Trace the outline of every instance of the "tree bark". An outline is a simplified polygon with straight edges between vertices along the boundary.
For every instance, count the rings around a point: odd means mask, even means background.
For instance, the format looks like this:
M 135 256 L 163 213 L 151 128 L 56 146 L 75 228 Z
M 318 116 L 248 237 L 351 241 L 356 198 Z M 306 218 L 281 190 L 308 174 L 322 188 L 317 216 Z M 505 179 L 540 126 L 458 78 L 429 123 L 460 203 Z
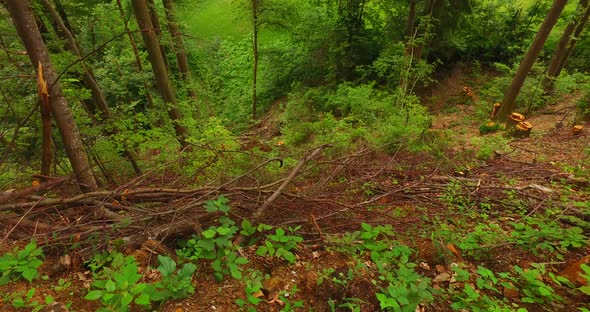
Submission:
M 153 0 L 146 0 L 148 7 L 149 15 L 155 32 L 159 42 L 159 47 L 167 70 L 170 71 L 170 67 L 167 56 L 167 51 L 165 46 L 162 41 L 163 37 L 162 36 L 161 23 L 160 25 L 159 17 L 156 6 Z
M 48 91 L 48 87 L 43 74 L 43 68 L 41 63 L 38 64 L 37 83 L 39 98 L 42 126 L 42 146 L 41 169 L 40 174 L 44 176 L 50 176 L 50 172 L 52 160 L 51 137 L 51 106 Z
M 188 59 L 182 36 L 176 20 L 175 13 L 175 9 L 172 0 L 162 0 L 165 10 L 168 23 L 168 29 L 173 39 L 175 52 L 179 74 L 180 79 L 187 83 L 190 82 L 190 71 L 188 63 Z M 189 97 L 195 99 L 197 94 L 191 86 L 187 86 L 188 93 Z
M 136 62 L 138 71 L 138 72 L 143 74 L 144 70 L 139 51 L 136 43 L 132 33 L 129 28 L 127 21 L 125 17 L 125 12 L 122 5 L 121 0 L 116 0 L 120 13 L 121 19 L 123 20 L 124 28 L 126 32 L 132 48 Z M 144 80 L 142 81 L 148 104 L 148 108 L 152 108 L 154 107 L 153 103 L 153 99 L 151 95 L 150 88 L 149 84 Z
M 188 134 L 187 128 L 180 124 L 181 114 L 177 107 L 177 100 L 174 93 L 164 61 L 164 58 L 160 50 L 158 40 L 150 18 L 149 11 L 145 0 L 132 0 L 136 18 L 145 44 L 155 77 L 156 83 L 164 101 L 167 105 L 168 114 L 174 125 L 176 136 L 183 149 L 189 146 L 188 142 L 186 141 Z
M 590 15 L 590 2 L 587 0 L 580 0 L 577 10 L 578 14 L 574 18 L 566 27 L 554 54 L 547 69 L 547 76 L 543 83 L 544 89 L 546 94 L 550 94 L 552 92 L 555 78 L 559 76 L 565 65 L 567 60 L 587 22 Z
M 252 7 L 253 31 L 253 70 L 252 93 L 252 118 L 254 119 L 256 118 L 257 102 L 257 81 L 258 61 L 259 57 L 258 46 L 258 17 L 260 0 L 251 0 Z
M 504 95 L 501 107 L 496 117 L 499 121 L 504 122 L 507 120 L 507 116 L 514 110 L 517 97 L 525 81 L 527 76 L 538 57 L 549 34 L 553 28 L 557 21 L 567 2 L 567 0 L 554 0 L 553 4 L 538 31 L 532 43 L 521 62 L 516 74 L 513 78 L 511 83 Z
M 112 118 L 112 115 L 109 108 L 101 88 L 98 83 L 91 68 L 83 60 L 81 63 L 83 71 L 83 81 L 85 86 L 91 91 L 94 107 L 98 108 L 99 112 L 94 111 L 93 114 L 99 113 L 102 121 Z M 51 2 L 51 0 L 42 0 L 42 3 L 48 13 L 49 13 L 55 24 L 60 31 L 58 34 L 62 36 L 67 41 L 70 52 L 80 59 L 83 58 L 80 51 L 79 46 L 71 29 L 65 22 L 64 18 L 66 15 L 64 11 L 58 12 Z M 138 165 L 133 152 L 126 148 L 124 149 L 123 154 L 130 162 L 136 174 L 141 174 L 141 170 Z M 105 131 L 106 136 L 110 136 L 117 133 L 117 129 L 110 131 Z
M 82 191 L 93 191 L 98 189 L 97 184 L 86 154 L 84 150 L 81 137 L 72 115 L 71 111 L 61 89 L 57 74 L 52 66 L 48 52 L 36 23 L 34 15 L 28 0 L 4 0 L 5 4 L 12 18 L 18 33 L 25 46 L 32 64 L 36 68 L 39 63 L 43 65 L 45 79 L 49 88 L 51 107 L 57 125 L 60 131 L 67 154 Z

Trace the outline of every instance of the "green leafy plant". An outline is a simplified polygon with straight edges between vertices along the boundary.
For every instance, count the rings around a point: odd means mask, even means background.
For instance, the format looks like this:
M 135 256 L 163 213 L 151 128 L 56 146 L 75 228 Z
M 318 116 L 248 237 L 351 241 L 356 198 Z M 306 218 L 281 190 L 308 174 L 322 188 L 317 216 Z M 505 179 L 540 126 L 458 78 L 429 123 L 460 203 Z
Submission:
M 482 135 L 490 133 L 494 133 L 498 131 L 503 129 L 503 126 L 500 124 L 494 122 L 488 121 L 480 125 L 479 130 L 480 135 Z
M 583 264 L 582 263 L 580 267 L 582 270 L 584 272 L 579 275 L 586 280 L 586 284 L 581 286 L 577 288 L 578 290 L 586 295 L 590 296 L 590 266 Z
M 397 268 L 387 273 L 381 270 L 382 275 L 380 277 L 388 282 L 386 287 L 381 288 L 380 292 L 376 294 L 378 300 L 382 309 L 386 311 L 406 311 L 408 312 L 415 311 L 418 305 L 433 300 L 432 289 L 430 285 L 430 279 L 420 275 L 413 269 L 416 265 L 412 263 L 406 263 L 400 262 Z
M 527 219 L 525 223 L 517 222 L 510 222 L 514 229 L 511 233 L 512 238 L 516 244 L 524 248 L 532 250 L 534 253 L 543 252 L 554 252 L 552 251 L 566 252 L 568 248 L 578 248 L 588 244 L 588 239 L 583 233 L 583 229 L 578 227 L 570 227 L 564 228 L 555 221 L 548 221 L 537 219 Z M 560 254 L 556 256 L 563 258 Z
M 239 307 L 244 308 L 248 307 L 248 311 L 257 311 L 254 307 L 264 300 L 261 297 L 263 285 L 262 281 L 263 279 L 263 273 L 257 270 L 252 270 L 246 277 L 244 280 L 245 284 L 246 299 L 245 300 L 241 298 L 236 299 L 236 303 Z
M 149 294 L 150 300 L 155 301 L 164 301 L 170 299 L 177 299 L 184 298 L 191 294 L 193 294 L 195 289 L 192 283 L 192 278 L 197 266 L 191 263 L 185 263 L 182 267 L 177 270 L 177 264 L 169 257 L 158 255 L 158 261 L 159 265 L 157 269 L 161 274 L 161 280 L 153 284 L 146 285 L 145 293 Z
M 452 302 L 451 307 L 457 310 L 467 309 L 474 312 L 495 311 L 514 311 L 515 306 L 510 306 L 503 300 L 495 298 L 494 294 L 501 294 L 497 286 L 501 284 L 505 287 L 512 288 L 511 284 L 503 282 L 490 270 L 482 266 L 478 266 L 476 271 L 471 273 L 460 265 L 456 265 L 452 267 L 457 284 L 452 284 L 448 290 L 451 295 Z M 468 283 L 473 275 L 476 278 L 474 283 Z M 525 309 L 518 309 L 519 312 L 527 310 Z
M 218 218 L 219 226 L 212 225 L 208 228 L 188 241 L 185 247 L 177 251 L 178 255 L 182 258 L 194 261 L 202 259 L 211 260 L 211 267 L 214 271 L 214 277 L 220 282 L 224 276 L 229 275 L 236 279 L 240 279 L 243 277 L 240 266 L 248 263 L 247 259 L 238 255 L 235 247 L 232 242 L 235 235 L 239 230 L 234 221 L 228 217 L 230 208 L 227 204 L 230 201 L 222 195 L 218 199 L 205 202 L 205 209 L 209 212 L 221 212 L 222 216 Z M 241 229 L 247 233 L 252 229 L 247 224 L 242 223 L 246 226 L 247 230 Z
M 54 302 L 56 300 L 51 296 L 45 296 L 45 302 L 41 303 L 33 299 L 36 293 L 36 288 L 31 288 L 26 292 L 20 291 L 14 292 L 5 297 L 6 301 L 10 302 L 13 307 L 19 309 L 26 309 L 34 312 L 42 310 L 45 306 Z
M 562 297 L 558 295 L 552 287 L 544 283 L 542 277 L 545 272 L 545 269 L 543 265 L 533 264 L 533 268 L 525 269 L 518 266 L 513 266 L 514 270 L 518 275 L 517 281 L 524 296 L 520 301 L 527 303 L 550 303 L 556 301 L 563 301 Z
M 24 249 L 20 250 L 16 248 L 11 252 L 5 254 L 0 257 L 0 285 L 5 285 L 12 281 L 22 278 L 30 282 L 39 276 L 38 268 L 43 264 L 43 260 L 40 260 L 44 257 L 42 249 L 37 246 L 35 240 L 26 245 Z
M 376 295 L 382 309 L 386 311 L 414 311 L 419 304 L 425 303 L 433 300 L 433 290 L 430 284 L 430 279 L 423 276 L 415 271 L 417 264 L 410 262 L 410 256 L 414 251 L 410 248 L 401 244 L 394 247 L 378 251 L 374 250 L 371 253 L 371 258 L 375 264 L 379 274 L 379 278 L 384 284 Z
M 284 305 L 280 311 L 283 312 L 287 312 L 294 311 L 299 308 L 303 308 L 304 304 L 303 300 L 294 300 L 293 298 L 296 294 L 298 291 L 297 285 L 293 285 L 291 289 L 290 290 L 286 290 L 279 292 L 279 300 L 281 300 L 282 301 Z
M 100 269 L 93 272 L 94 281 L 91 285 L 93 289 L 84 297 L 88 300 L 100 300 L 103 305 L 98 311 L 102 312 L 111 311 L 117 311 L 124 312 L 129 311 L 129 305 L 133 302 L 139 305 L 146 306 L 150 305 L 151 298 L 145 291 L 147 284 L 143 283 L 138 283 L 142 276 L 138 272 L 137 264 L 134 258 L 130 256 L 126 257 L 119 253 L 113 253 L 111 262 L 109 266 L 102 266 Z
M 271 258 L 275 257 L 280 258 L 286 260 L 291 264 L 295 263 L 296 259 L 295 254 L 291 251 L 296 249 L 298 244 L 304 240 L 301 236 L 294 235 L 290 235 L 286 234 L 285 230 L 281 228 L 277 228 L 275 231 L 275 234 L 268 235 L 263 245 L 258 248 L 256 252 L 257 255 L 266 256 Z M 291 233 L 295 232 L 299 228 L 293 229 L 288 229 Z

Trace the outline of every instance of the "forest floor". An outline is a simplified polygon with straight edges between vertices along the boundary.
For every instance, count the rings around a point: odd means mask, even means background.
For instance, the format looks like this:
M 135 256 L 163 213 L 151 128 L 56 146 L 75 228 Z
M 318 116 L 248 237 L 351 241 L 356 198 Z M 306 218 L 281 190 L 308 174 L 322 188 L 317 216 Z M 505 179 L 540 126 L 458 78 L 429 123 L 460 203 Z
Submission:
M 496 301 L 515 310 L 519 307 L 534 311 L 575 311 L 588 306 L 589 297 L 558 283 L 552 274 L 575 280 L 581 277 L 580 268 L 573 263 L 590 255 L 587 224 L 581 236 L 586 243 L 579 244 L 579 233 L 565 231 L 588 219 L 590 198 L 588 149 L 590 124 L 586 123 L 582 135 L 573 136 L 571 128 L 575 95 L 534 114 L 529 120 L 534 126 L 531 137 L 504 141 L 506 146 L 492 147 L 492 157 L 479 161 L 475 156 L 483 141 L 479 139 L 479 126 L 473 105 L 459 105 L 450 110 L 436 100 L 461 93 L 465 78 L 459 73 L 451 75 L 432 88 L 429 102 L 434 119 L 432 130 L 448 130 L 442 139 L 450 144 L 443 158 L 424 153 L 412 154 L 400 150 L 390 155 L 362 149 L 336 159 L 318 157 L 307 161 L 308 169 L 301 172 L 263 214 L 264 223 L 284 228 L 301 226 L 297 233 L 304 241 L 297 244 L 294 263 L 256 253 L 262 238 L 237 253 L 249 261 L 242 268 L 244 277 L 240 280 L 225 276 L 221 282 L 216 281 L 210 266 L 199 264 L 193 282 L 196 291 L 187 298 L 171 300 L 159 307 L 157 311 L 288 311 L 292 310 L 311 311 L 381 311 L 376 293 L 386 293 L 383 282 L 388 282 L 371 256 L 370 240 L 388 236 L 386 250 L 395 251 L 401 246 L 412 247 L 408 267 L 429 279 L 422 289 L 439 294 L 417 307 L 416 311 L 488 310 Z M 234 184 L 207 190 L 199 189 L 181 198 L 167 197 L 175 213 L 168 209 L 159 210 L 160 222 L 132 223 L 137 227 L 115 228 L 107 224 L 96 224 L 91 230 L 96 247 L 115 251 L 117 239 L 123 242 L 122 253 L 135 256 L 146 284 L 162 278 L 149 267 L 157 267 L 157 254 L 177 259 L 174 251 L 177 241 L 199 225 L 204 228 L 218 221 L 220 217 L 187 209 L 193 201 L 201 205 L 214 194 L 228 197 L 232 218 L 248 218 L 280 186 L 277 182 L 267 189 L 257 190 Z M 83 262 L 89 260 L 86 246 L 67 248 L 72 242 L 58 242 L 59 238 L 37 235 L 40 244 L 44 244 L 46 257 L 39 271 L 42 278 L 30 283 L 21 280 L 0 287 L 0 311 L 28 311 L 42 309 L 47 295 L 68 306 L 70 311 L 95 311 L 101 306 L 99 301 L 83 300 L 92 284 L 92 274 Z M 70 220 L 76 216 L 63 214 L 70 224 L 80 223 L 65 229 L 76 244 L 84 240 L 83 207 L 77 207 L 78 221 Z M 12 234 L 40 233 L 44 230 L 21 224 L 1 231 L 3 238 L 11 228 Z M 159 238 L 156 229 L 165 224 L 187 228 Z M 504 272 L 514 272 L 515 266 L 526 269 L 502 284 L 492 282 Z M 0 248 L 1 254 L 27 242 L 12 236 Z M 485 281 L 482 266 L 494 272 L 496 277 Z M 14 298 L 24 298 L 24 307 L 18 310 L 13 307 Z M 555 222 L 538 223 L 537 215 L 547 216 Z M 544 293 L 536 281 L 551 288 L 550 295 Z M 362 238 L 377 227 L 377 235 L 367 240 Z M 476 296 L 469 299 L 468 288 L 476 289 Z M 531 225 L 520 231 L 514 223 Z M 526 272 L 536 272 L 532 279 L 526 280 Z M 167 194 L 160 184 L 158 194 Z M 469 272 L 468 278 L 461 278 L 461 272 Z M 143 311 L 139 307 L 131 306 L 132 311 Z M 132 188 L 127 199 L 132 202 Z M 377 226 L 391 225 L 391 230 Z M 572 241 L 564 241 L 563 233 Z M 28 298 L 29 289 L 36 289 Z

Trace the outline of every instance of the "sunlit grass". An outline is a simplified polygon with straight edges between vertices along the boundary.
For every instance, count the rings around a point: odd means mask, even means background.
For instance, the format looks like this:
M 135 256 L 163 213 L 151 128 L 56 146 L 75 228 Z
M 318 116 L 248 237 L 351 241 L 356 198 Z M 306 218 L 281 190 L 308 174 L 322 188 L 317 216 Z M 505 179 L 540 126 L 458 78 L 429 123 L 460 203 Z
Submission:
M 194 36 L 205 39 L 227 39 L 229 38 L 238 39 L 248 35 L 250 31 L 250 15 L 247 7 L 234 0 L 201 0 L 199 1 L 182 1 L 178 3 L 178 12 L 179 20 L 186 26 L 189 33 Z

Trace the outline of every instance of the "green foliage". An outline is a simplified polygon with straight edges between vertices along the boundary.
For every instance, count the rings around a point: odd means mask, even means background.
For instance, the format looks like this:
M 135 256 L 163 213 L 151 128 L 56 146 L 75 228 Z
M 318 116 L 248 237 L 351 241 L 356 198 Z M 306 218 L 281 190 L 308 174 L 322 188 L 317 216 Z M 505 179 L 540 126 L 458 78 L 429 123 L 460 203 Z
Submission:
M 292 250 L 296 250 L 299 243 L 303 241 L 302 236 L 292 235 L 287 235 L 284 229 L 280 228 L 276 228 L 275 234 L 268 235 L 263 245 L 258 248 L 256 252 L 257 255 L 266 256 L 272 259 L 274 257 L 285 260 L 292 264 L 297 260 Z M 289 227 L 289 232 L 293 233 L 297 231 L 299 227 L 293 229 Z
M 263 280 L 263 275 L 260 271 L 256 270 L 252 270 L 244 279 L 246 296 L 246 300 L 240 298 L 236 300 L 236 304 L 241 308 L 245 307 L 249 307 L 249 311 L 256 311 L 253 307 L 264 301 L 260 298 L 259 294 L 262 290 L 263 286 L 262 282 Z
M 161 274 L 161 280 L 153 284 L 147 285 L 144 291 L 149 295 L 151 301 L 165 301 L 169 299 L 177 299 L 184 298 L 194 293 L 195 288 L 192 284 L 192 278 L 197 266 L 191 263 L 185 263 L 182 267 L 177 270 L 177 265 L 171 258 L 164 256 L 158 254 L 158 260 L 159 266 L 157 269 Z
M 562 297 L 555 293 L 555 290 L 550 286 L 544 283 L 541 276 L 546 273 L 545 269 L 543 265 L 534 265 L 534 269 L 524 269 L 514 265 L 514 270 L 518 275 L 517 281 L 524 296 L 520 300 L 525 303 L 550 303 L 554 301 L 563 301 Z
M 483 160 L 488 160 L 493 157 L 497 151 L 503 152 L 510 148 L 508 144 L 509 139 L 499 134 L 495 134 L 497 135 L 492 135 L 480 137 L 473 137 L 471 140 L 471 144 L 477 148 L 476 153 L 476 158 Z
M 444 193 L 440 197 L 441 200 L 446 203 L 450 206 L 457 206 L 461 209 L 469 208 L 471 205 L 471 201 L 467 192 L 463 188 L 460 182 L 453 180 L 448 183 Z
M 129 305 L 133 302 L 138 305 L 148 307 L 154 302 L 162 302 L 172 299 L 184 298 L 195 292 L 192 283 L 192 278 L 197 266 L 188 262 L 178 269 L 176 264 L 171 258 L 159 255 L 158 259 L 159 265 L 157 269 L 161 275 L 161 279 L 153 284 L 139 283 L 142 275 L 138 273 L 137 263 L 132 256 L 125 256 L 117 252 L 96 254 L 89 263 L 93 276 L 92 288 L 84 298 L 88 300 L 100 300 L 103 306 L 99 311 L 129 311 Z
M 38 269 L 43 263 L 42 257 L 44 257 L 42 249 L 38 247 L 35 241 L 32 241 L 21 250 L 16 248 L 0 257 L 0 286 L 5 285 L 12 281 L 22 278 L 29 282 L 38 277 L 39 274 Z
M 578 248 L 588 244 L 588 239 L 581 228 L 577 227 L 570 227 L 564 228 L 554 221 L 539 220 L 532 218 L 528 218 L 525 223 L 515 222 L 510 222 L 514 229 L 510 234 L 516 244 L 524 248 L 531 249 L 535 254 L 540 253 L 544 253 L 557 251 L 561 253 L 566 252 L 568 248 Z M 563 257 L 558 255 L 559 258 Z
M 510 284 L 502 282 L 495 275 L 492 271 L 479 265 L 477 269 L 472 275 L 468 271 L 460 266 L 456 265 L 451 267 L 456 275 L 456 280 L 463 283 L 461 288 L 459 283 L 457 286 L 451 285 L 450 291 L 453 303 L 451 307 L 457 310 L 468 309 L 475 312 L 484 311 L 500 311 L 505 312 L 514 311 L 515 304 L 511 307 L 503 300 L 498 299 L 493 296 L 489 296 L 486 292 L 496 295 L 501 293 L 497 286 L 513 288 Z M 471 275 L 476 277 L 476 281 L 474 284 L 468 283 Z M 527 310 L 520 307 L 517 311 L 522 312 Z
M 589 266 L 585 264 L 581 264 L 580 267 L 582 270 L 584 272 L 579 275 L 586 280 L 586 284 L 579 287 L 577 289 L 584 294 L 590 296 L 590 266 Z
M 229 200 L 223 196 L 219 196 L 216 200 L 210 200 L 205 203 L 205 209 L 209 212 L 221 212 L 222 216 L 217 220 L 220 225 L 216 226 L 213 225 L 208 228 L 188 241 L 185 247 L 177 251 L 178 255 L 182 258 L 194 261 L 202 259 L 207 260 L 212 260 L 210 266 L 214 271 L 213 275 L 217 281 L 223 280 L 224 276 L 229 275 L 236 279 L 242 279 L 243 275 L 240 266 L 248 263 L 247 259 L 238 255 L 236 251 L 236 247 L 232 243 L 235 235 L 239 230 L 234 221 L 228 217 L 230 208 L 227 204 Z
M 503 129 L 503 126 L 500 124 L 494 122 L 488 121 L 486 121 L 480 125 L 479 130 L 480 135 L 484 135 L 485 134 L 498 132 L 498 131 Z M 486 155 L 481 155 L 484 156 Z
M 56 300 L 50 295 L 45 296 L 44 302 L 42 303 L 34 299 L 35 294 L 37 293 L 37 289 L 34 287 L 25 292 L 23 291 L 16 291 L 12 293 L 8 294 L 1 294 L 2 299 L 7 302 L 10 302 L 13 307 L 19 309 L 27 309 L 27 311 L 32 311 L 34 312 L 42 310 L 45 306 L 51 304 Z
M 393 249 L 391 252 L 386 252 L 383 258 L 377 260 L 376 264 L 380 274 L 379 278 L 385 282 L 387 286 L 381 288 L 381 292 L 377 293 L 376 296 L 382 309 L 386 311 L 415 311 L 417 306 L 420 304 L 429 302 L 433 300 L 433 290 L 430 284 L 430 279 L 419 274 L 414 269 L 417 265 L 408 261 L 408 249 L 401 246 Z
M 465 59 L 476 59 L 484 63 L 498 62 L 513 63 L 528 47 L 529 40 L 537 30 L 537 24 L 547 11 L 543 8 L 539 8 L 539 5 L 527 7 L 516 2 L 508 1 L 491 2 L 487 1 L 471 2 L 471 12 L 460 19 L 460 27 L 455 28 L 448 40 L 449 46 Z
M 149 306 L 151 302 L 151 298 L 145 291 L 147 284 L 143 283 L 138 283 L 142 276 L 138 272 L 137 264 L 132 256 L 125 256 L 119 253 L 112 253 L 110 257 L 112 259 L 109 266 L 100 265 L 100 263 L 93 260 L 94 266 L 97 270 L 93 270 L 93 277 L 92 288 L 84 298 L 88 300 L 100 300 L 103 306 L 99 311 L 129 311 L 129 307 L 132 302 L 144 306 Z
M 450 242 L 461 250 L 464 255 L 468 255 L 477 259 L 488 256 L 488 248 L 501 244 L 509 240 L 506 236 L 506 234 L 500 225 L 491 222 L 489 223 L 481 223 L 477 224 L 471 229 L 463 229 L 459 226 L 455 227 L 442 223 L 440 224 L 434 235 L 446 242 Z

